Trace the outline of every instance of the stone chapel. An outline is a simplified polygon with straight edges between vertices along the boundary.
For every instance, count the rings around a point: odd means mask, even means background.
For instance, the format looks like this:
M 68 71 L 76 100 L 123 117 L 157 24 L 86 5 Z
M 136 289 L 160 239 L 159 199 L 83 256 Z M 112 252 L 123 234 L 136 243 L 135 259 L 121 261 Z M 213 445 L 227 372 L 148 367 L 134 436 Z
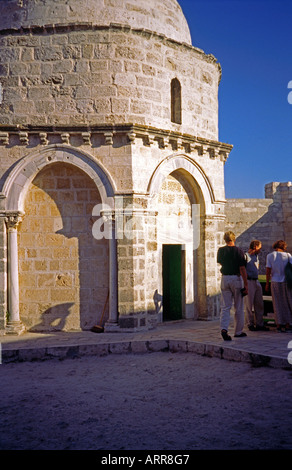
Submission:
M 4 0 L 0 4 L 0 328 L 5 334 L 27 331 L 87 330 L 102 322 L 106 331 L 137 331 L 151 328 L 164 321 L 182 319 L 207 320 L 219 317 L 220 274 L 215 256 L 224 234 L 224 164 L 233 146 L 218 141 L 218 89 L 221 77 L 221 68 L 215 57 L 193 46 L 188 25 L 179 3 L 174 0 Z

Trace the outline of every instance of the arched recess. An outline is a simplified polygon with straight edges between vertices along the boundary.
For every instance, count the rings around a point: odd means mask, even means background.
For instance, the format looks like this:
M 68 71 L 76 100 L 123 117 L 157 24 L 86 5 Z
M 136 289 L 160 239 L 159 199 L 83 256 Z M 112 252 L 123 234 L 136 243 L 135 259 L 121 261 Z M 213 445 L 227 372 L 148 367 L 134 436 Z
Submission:
M 94 182 L 101 195 L 102 203 L 113 207 L 113 197 L 116 189 L 114 182 L 104 167 L 84 151 L 78 151 L 69 146 L 63 145 L 52 145 L 24 157 L 17 163 L 9 173 L 5 181 L 1 192 L 6 199 L 6 211 L 23 211 L 23 207 L 26 191 L 30 183 L 41 169 L 50 164 L 56 162 L 61 162 L 70 163 L 85 172 Z
M 161 320 L 184 318 L 194 319 L 199 318 L 202 305 L 202 300 L 206 295 L 206 261 L 205 238 L 205 219 L 213 213 L 214 194 L 212 186 L 207 176 L 199 165 L 184 155 L 176 155 L 165 159 L 157 167 L 153 174 L 148 186 L 150 208 L 157 213 L 157 261 L 159 274 L 159 293 L 162 299 L 163 311 Z M 179 283 L 182 290 L 180 299 L 182 303 L 181 316 L 169 318 L 165 311 L 165 305 L 176 302 L 166 300 L 168 293 L 165 288 L 171 281 L 165 273 L 172 270 L 176 273 L 180 270 L 181 263 L 181 272 L 178 278 L 178 285 L 171 284 L 171 296 L 175 290 L 179 291 Z M 164 261 L 167 257 L 171 260 L 176 258 L 176 265 L 171 266 L 168 261 Z M 166 220 L 165 215 L 167 203 L 169 206 L 168 215 Z M 180 197 L 183 202 L 180 208 L 177 202 Z M 186 215 L 188 211 L 190 221 L 186 224 Z M 183 230 L 176 230 L 180 225 Z M 166 234 L 162 231 L 166 226 Z M 181 248 L 181 255 L 178 253 Z
M 38 175 L 50 168 L 75 168 L 76 172 L 84 175 L 87 179 L 89 186 L 97 190 L 98 196 L 96 203 L 104 204 L 106 208 L 114 208 L 115 185 L 109 174 L 102 165 L 85 152 L 79 151 L 68 146 L 50 146 L 28 155 L 19 161 L 8 174 L 3 186 L 2 193 L 5 197 L 6 208 L 4 212 L 6 217 L 7 225 L 7 269 L 8 273 L 7 280 L 8 316 L 9 314 L 8 329 L 22 332 L 19 304 L 20 298 L 19 294 L 18 235 L 17 228 L 20 222 L 26 217 L 24 212 L 26 198 L 33 182 L 37 181 Z M 109 249 L 109 277 L 108 281 L 109 297 L 109 322 L 117 323 L 117 296 L 116 247 L 114 237 L 108 241 Z M 58 283 L 67 282 L 63 271 L 57 277 Z M 43 275 L 42 280 L 46 282 L 52 282 L 51 277 Z M 97 310 L 102 310 L 100 305 L 96 305 Z M 93 238 L 93 234 L 88 232 L 88 236 Z M 98 320 L 98 313 L 96 310 L 96 323 Z M 93 325 L 86 324 L 86 329 Z M 56 237 L 65 234 L 60 232 Z M 85 279 L 82 284 L 85 285 Z
M 148 187 L 148 192 L 150 196 L 150 201 L 154 200 L 160 189 L 163 181 L 168 175 L 176 170 L 184 170 L 189 176 L 193 177 L 195 184 L 194 188 L 197 193 L 198 202 L 203 206 L 204 212 L 206 214 L 212 214 L 212 205 L 215 201 L 214 191 L 210 182 L 207 176 L 201 167 L 195 162 L 185 155 L 176 155 L 168 157 L 159 164 L 152 175 Z

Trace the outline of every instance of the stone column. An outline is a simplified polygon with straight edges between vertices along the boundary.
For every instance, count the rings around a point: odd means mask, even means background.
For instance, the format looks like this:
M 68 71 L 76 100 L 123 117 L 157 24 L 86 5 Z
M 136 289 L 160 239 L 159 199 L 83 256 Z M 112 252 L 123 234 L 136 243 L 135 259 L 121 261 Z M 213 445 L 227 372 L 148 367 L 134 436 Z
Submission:
M 8 215 L 5 220 L 7 225 L 8 247 L 7 261 L 8 279 L 8 321 L 6 327 L 6 334 L 19 334 L 23 333 L 25 329 L 24 326 L 20 320 L 19 307 L 19 288 L 18 265 L 18 251 L 17 228 L 18 225 L 21 221 L 24 214 L 19 212 L 16 212 Z
M 220 279 L 221 281 L 220 267 L 217 262 L 217 252 L 220 242 L 223 238 L 225 220 L 224 216 L 220 216 L 216 215 L 204 215 L 203 222 L 202 245 L 204 258 L 202 261 L 204 262 L 204 266 L 200 275 L 202 278 L 200 305 L 199 318 L 201 320 L 212 320 L 220 317 Z
M 119 329 L 118 324 L 118 297 L 117 274 L 117 244 L 115 230 L 115 219 L 113 214 L 106 213 L 102 214 L 103 217 L 109 225 L 109 286 L 109 316 L 107 321 L 105 324 L 105 331 L 113 331 Z
M 7 233 L 5 220 L 6 214 L 0 212 L 0 329 L 4 334 L 6 326 L 7 306 Z

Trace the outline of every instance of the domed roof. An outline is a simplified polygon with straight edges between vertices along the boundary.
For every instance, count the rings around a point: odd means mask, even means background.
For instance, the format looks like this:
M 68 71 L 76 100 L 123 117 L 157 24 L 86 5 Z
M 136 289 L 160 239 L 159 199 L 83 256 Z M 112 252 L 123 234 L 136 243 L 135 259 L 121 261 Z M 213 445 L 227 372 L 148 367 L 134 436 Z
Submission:
M 0 30 L 5 29 L 38 26 L 79 23 L 90 23 L 105 26 L 111 23 L 117 23 L 140 29 L 141 28 L 147 29 L 157 33 L 163 34 L 167 37 L 176 41 L 191 44 L 191 38 L 189 28 L 185 17 L 177 0 L 63 0 L 0 0 Z

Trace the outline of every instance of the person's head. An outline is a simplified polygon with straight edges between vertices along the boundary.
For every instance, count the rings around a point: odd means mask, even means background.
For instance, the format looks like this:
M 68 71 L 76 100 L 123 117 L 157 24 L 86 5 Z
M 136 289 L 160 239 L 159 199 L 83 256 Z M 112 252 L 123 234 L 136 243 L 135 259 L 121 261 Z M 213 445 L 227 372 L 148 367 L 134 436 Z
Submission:
M 273 245 L 273 249 L 275 250 L 279 250 L 286 251 L 287 247 L 287 243 L 286 242 L 282 240 L 280 240 L 276 241 Z
M 257 240 L 252 240 L 250 244 L 250 250 L 256 253 L 259 253 L 262 247 L 262 245 L 261 241 Z
M 227 244 L 230 243 L 235 243 L 235 235 L 232 231 L 228 231 L 226 232 L 225 232 L 224 236 L 224 240 Z

